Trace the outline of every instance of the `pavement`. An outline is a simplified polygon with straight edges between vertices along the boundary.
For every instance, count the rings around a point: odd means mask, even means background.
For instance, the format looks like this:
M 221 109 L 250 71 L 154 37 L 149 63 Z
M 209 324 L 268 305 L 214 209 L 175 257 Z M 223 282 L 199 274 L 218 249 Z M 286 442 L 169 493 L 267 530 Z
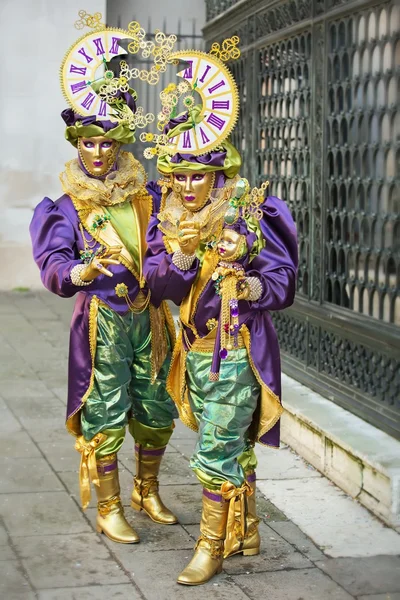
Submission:
M 129 508 L 128 504 L 134 470 L 133 444 L 128 434 L 119 456 L 122 494 L 127 517 L 140 534 L 141 544 L 131 546 L 113 543 L 95 531 L 95 502 L 83 513 L 80 508 L 77 471 L 79 456 L 73 448 L 73 440 L 64 428 L 69 323 L 73 302 L 44 293 L 20 292 L 0 293 L 0 600 L 114 600 L 169 600 L 192 599 L 239 600 L 269 598 L 276 600 L 400 600 L 400 535 L 384 525 L 286 446 L 279 450 L 258 447 L 258 507 L 261 523 L 262 551 L 258 557 L 235 556 L 225 561 L 223 573 L 203 586 L 188 588 L 175 584 L 176 577 L 191 557 L 200 519 L 201 489 L 187 463 L 195 442 L 195 434 L 178 422 L 162 465 L 161 493 L 164 500 L 178 515 L 179 525 L 161 526 Z

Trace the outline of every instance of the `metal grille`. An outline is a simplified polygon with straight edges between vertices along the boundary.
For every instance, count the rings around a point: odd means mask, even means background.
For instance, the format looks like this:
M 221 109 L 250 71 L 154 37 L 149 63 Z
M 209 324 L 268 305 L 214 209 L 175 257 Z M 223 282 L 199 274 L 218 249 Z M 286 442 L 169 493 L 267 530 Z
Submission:
M 205 0 L 206 6 L 206 18 L 208 22 L 238 2 L 240 0 L 220 0 L 217 2 L 214 0 Z
M 296 299 L 294 307 L 273 315 L 282 351 L 284 371 L 343 406 L 396 436 L 400 436 L 400 398 L 399 339 L 400 311 L 399 288 L 399 184 L 395 177 L 395 163 L 398 159 L 399 115 L 396 104 L 400 53 L 399 10 L 394 1 L 330 0 L 288 0 L 278 3 L 273 0 L 252 0 L 246 3 L 208 0 L 209 20 L 204 32 L 207 42 L 220 41 L 235 34 L 241 38 L 242 58 L 233 68 L 239 84 L 242 103 L 241 122 L 233 140 L 242 149 L 244 174 L 256 184 L 268 178 L 271 193 L 285 198 L 297 223 L 300 263 Z
M 299 269 L 297 285 L 298 292 L 308 295 L 309 287 L 309 260 L 310 242 L 309 237 L 310 221 L 308 201 L 310 193 L 310 149 L 309 145 L 310 133 L 311 94 L 310 75 L 311 45 L 311 34 L 308 32 L 271 45 L 260 51 L 260 71 L 258 77 L 258 86 L 259 96 L 257 102 L 259 107 L 258 132 L 259 147 L 256 151 L 258 172 L 262 178 L 270 181 L 269 193 L 286 199 L 297 224 L 299 247 Z
M 387 5 L 379 9 L 372 9 L 330 23 L 328 31 L 328 91 L 326 193 L 327 201 L 325 271 L 325 300 L 385 321 L 400 324 L 400 306 L 398 298 L 400 268 L 399 253 L 400 235 L 398 186 L 394 183 L 396 144 L 396 111 L 397 91 L 395 55 L 399 21 L 396 7 Z

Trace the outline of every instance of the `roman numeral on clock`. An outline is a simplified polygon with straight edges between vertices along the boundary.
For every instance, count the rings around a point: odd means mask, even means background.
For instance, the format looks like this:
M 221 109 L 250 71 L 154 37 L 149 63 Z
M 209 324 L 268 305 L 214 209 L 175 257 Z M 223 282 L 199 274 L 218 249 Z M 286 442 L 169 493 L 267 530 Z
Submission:
M 87 87 L 87 85 L 85 81 L 81 81 L 79 82 L 71 85 L 71 87 L 72 93 L 75 94 L 81 91 Z
M 183 134 L 183 148 L 191 148 L 190 131 L 185 131 Z
M 229 100 L 225 101 L 219 101 L 213 100 L 212 103 L 212 109 L 218 110 L 219 109 L 225 110 L 229 110 L 230 102 Z
M 200 127 L 200 132 L 203 144 L 206 144 L 210 142 L 210 141 L 205 132 L 203 129 L 203 128 Z
M 89 93 L 81 104 L 81 106 L 88 110 L 89 110 L 91 105 L 93 102 L 95 98 L 95 94 L 93 93 Z
M 109 49 L 110 54 L 118 54 L 119 50 L 119 46 L 118 45 L 120 41 L 123 38 L 119 38 L 113 37 L 112 40 L 112 44 L 110 50 Z
M 101 116 L 106 116 L 106 112 L 107 106 L 105 101 L 101 101 L 99 110 L 98 115 Z
M 190 65 L 185 69 L 183 76 L 184 78 L 191 79 L 193 75 L 192 70 L 193 65 L 193 61 L 188 61 L 186 62 Z
M 226 122 L 226 120 L 222 119 L 213 113 L 211 113 L 207 119 L 207 122 L 211 125 L 212 125 L 221 131 L 223 128 Z
M 205 78 L 207 74 L 211 68 L 210 64 L 209 66 L 208 64 L 202 75 L 200 79 L 198 80 L 202 83 L 204 83 Z
M 88 55 L 85 51 L 84 47 L 83 47 L 78 50 L 78 53 L 85 57 L 86 60 L 88 64 L 93 61 L 93 58 Z
M 85 76 L 86 74 L 87 68 L 85 67 L 78 67 L 72 64 L 70 66 L 70 73 L 76 73 Z
M 214 93 L 215 91 L 221 87 L 225 86 L 226 84 L 225 80 L 221 80 L 220 82 L 209 88 L 208 87 L 208 91 L 210 95 Z
M 100 37 L 92 40 L 95 45 L 97 50 L 97 56 L 105 54 L 105 51 L 102 42 L 102 40 Z

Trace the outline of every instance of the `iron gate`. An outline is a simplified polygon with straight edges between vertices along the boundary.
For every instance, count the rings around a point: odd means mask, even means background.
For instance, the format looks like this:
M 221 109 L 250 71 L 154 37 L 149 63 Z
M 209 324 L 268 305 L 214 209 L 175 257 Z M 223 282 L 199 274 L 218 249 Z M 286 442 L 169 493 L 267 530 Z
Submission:
M 399 153 L 398 79 L 400 54 L 400 9 L 395 1 L 339 0 L 207 0 L 207 22 L 204 32 L 207 45 L 236 34 L 241 40 L 242 57 L 231 65 L 240 89 L 241 117 L 232 139 L 244 157 L 243 173 L 253 183 L 270 180 L 270 194 L 280 196 L 288 202 L 297 224 L 300 262 L 296 299 L 293 307 L 274 316 L 283 355 L 283 369 L 291 376 L 396 437 L 400 437 L 400 374 L 399 363 L 400 301 L 399 294 L 400 260 L 399 181 L 396 177 Z

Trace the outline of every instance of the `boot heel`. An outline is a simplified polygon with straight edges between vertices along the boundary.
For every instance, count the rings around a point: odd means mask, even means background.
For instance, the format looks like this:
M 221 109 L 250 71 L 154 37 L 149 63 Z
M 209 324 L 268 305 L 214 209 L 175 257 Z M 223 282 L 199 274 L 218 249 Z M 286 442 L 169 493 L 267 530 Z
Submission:
M 101 534 L 103 533 L 103 528 L 98 524 L 96 524 L 96 531 Z
M 258 547 L 259 548 L 255 548 L 247 549 L 242 551 L 243 556 L 249 556 L 258 555 L 260 552 L 260 548 Z
M 143 510 L 143 507 L 142 507 L 138 504 L 132 501 L 131 502 L 131 506 L 134 510 L 139 511 L 139 512 Z

